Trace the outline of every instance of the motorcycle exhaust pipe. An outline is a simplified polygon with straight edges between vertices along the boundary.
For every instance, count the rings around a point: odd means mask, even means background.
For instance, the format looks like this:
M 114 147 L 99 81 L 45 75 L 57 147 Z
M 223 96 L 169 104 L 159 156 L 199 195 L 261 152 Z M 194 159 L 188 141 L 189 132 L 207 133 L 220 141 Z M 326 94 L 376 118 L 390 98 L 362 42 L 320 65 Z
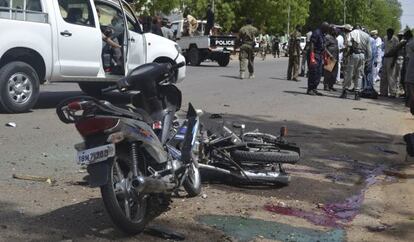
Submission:
M 173 185 L 172 184 L 170 185 L 160 179 L 149 177 L 148 177 L 139 176 L 132 181 L 132 185 L 137 192 L 140 193 L 146 194 L 153 193 L 167 193 L 173 189 Z

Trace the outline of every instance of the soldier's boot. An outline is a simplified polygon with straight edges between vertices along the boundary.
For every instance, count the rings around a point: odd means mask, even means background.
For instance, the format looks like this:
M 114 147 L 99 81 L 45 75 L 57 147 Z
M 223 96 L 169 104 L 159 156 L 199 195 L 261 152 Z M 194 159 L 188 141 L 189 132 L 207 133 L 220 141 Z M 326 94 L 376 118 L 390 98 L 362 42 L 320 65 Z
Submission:
M 354 99 L 358 101 L 358 100 L 362 99 L 360 97 L 360 93 L 361 92 L 357 91 L 356 90 Z
M 254 73 L 250 73 L 249 75 L 249 79 L 255 79 L 255 77 Z
M 340 97 L 340 98 L 345 99 L 347 98 L 347 93 L 346 89 L 344 89 Z
M 240 72 L 240 77 L 239 75 L 240 79 L 245 79 L 245 72 Z

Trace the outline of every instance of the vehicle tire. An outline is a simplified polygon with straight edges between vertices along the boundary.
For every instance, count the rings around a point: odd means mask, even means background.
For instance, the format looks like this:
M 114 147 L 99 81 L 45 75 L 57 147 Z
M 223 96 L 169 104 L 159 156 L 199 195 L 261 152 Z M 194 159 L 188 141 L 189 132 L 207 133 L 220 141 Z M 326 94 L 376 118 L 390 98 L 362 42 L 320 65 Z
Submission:
M 252 162 L 275 163 L 287 163 L 294 164 L 298 162 L 300 158 L 300 156 L 297 152 L 286 150 L 278 150 L 276 149 L 272 151 L 257 151 L 249 150 L 251 151 L 240 150 L 236 150 L 232 152 L 231 153 L 231 157 L 236 161 L 248 161 Z
M 101 187 L 101 194 L 107 211 L 114 224 L 122 231 L 129 235 L 133 235 L 141 233 L 151 219 L 150 205 L 147 197 L 142 197 L 138 202 L 136 197 L 130 195 L 134 192 L 132 188 L 132 171 L 126 171 L 122 167 L 129 167 L 126 165 L 121 166 L 122 163 L 116 157 L 111 163 L 111 170 L 108 183 Z M 129 217 L 125 214 L 129 213 Z M 134 218 L 130 217 L 134 214 Z M 129 173 L 126 176 L 125 173 Z
M 83 83 L 78 83 L 80 89 L 86 94 L 93 97 L 101 97 L 103 93 L 102 94 L 102 89 L 106 88 L 110 86 L 110 84 L 106 83 L 101 83 L 81 82 Z
M 199 50 L 195 47 L 191 47 L 187 54 L 188 64 L 191 66 L 199 66 L 201 63 L 200 55 Z
M 184 187 L 189 196 L 190 197 L 194 197 L 198 196 L 201 192 L 201 178 L 198 166 L 194 163 L 192 163 L 188 171 L 188 175 L 183 184 Z
M 40 89 L 40 85 L 39 78 L 36 72 L 29 64 L 19 61 L 15 61 L 3 66 L 0 70 L 0 109 L 9 113 L 20 113 L 28 111 L 34 107 L 39 97 Z
M 222 54 L 218 60 L 218 64 L 222 67 L 226 67 L 229 64 L 230 60 L 230 55 L 228 54 Z

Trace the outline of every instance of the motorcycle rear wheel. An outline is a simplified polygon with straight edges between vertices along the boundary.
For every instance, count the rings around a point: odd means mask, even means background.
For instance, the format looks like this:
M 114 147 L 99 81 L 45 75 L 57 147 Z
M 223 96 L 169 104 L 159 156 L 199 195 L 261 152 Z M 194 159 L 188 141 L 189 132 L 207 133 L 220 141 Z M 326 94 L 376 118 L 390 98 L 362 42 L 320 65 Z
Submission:
M 147 202 L 149 197 L 134 193 L 136 192 L 132 188 L 132 171 L 126 168 L 127 165 L 115 157 L 114 161 L 112 162 L 109 180 L 107 184 L 101 187 L 101 193 L 104 204 L 109 215 L 114 224 L 122 231 L 127 234 L 134 235 L 143 232 L 150 219 L 149 205 Z

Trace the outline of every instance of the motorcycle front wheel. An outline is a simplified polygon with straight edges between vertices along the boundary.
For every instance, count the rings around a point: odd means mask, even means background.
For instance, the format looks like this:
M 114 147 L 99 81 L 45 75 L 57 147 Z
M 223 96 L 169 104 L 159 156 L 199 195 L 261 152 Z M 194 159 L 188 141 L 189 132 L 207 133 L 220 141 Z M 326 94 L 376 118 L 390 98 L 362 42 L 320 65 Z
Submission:
M 198 196 L 201 192 L 201 178 L 200 174 L 199 169 L 195 163 L 192 163 L 189 168 L 188 171 L 187 177 L 184 182 L 183 184 L 184 188 L 190 197 L 194 197 Z
M 126 162 L 123 162 L 116 157 L 113 162 L 112 160 L 111 170 L 108 183 L 101 187 L 101 194 L 107 211 L 112 221 L 119 229 L 127 234 L 133 235 L 141 233 L 143 231 L 150 220 L 150 216 L 148 201 L 148 197 L 136 193 L 132 188 L 132 179 L 133 175 Z

